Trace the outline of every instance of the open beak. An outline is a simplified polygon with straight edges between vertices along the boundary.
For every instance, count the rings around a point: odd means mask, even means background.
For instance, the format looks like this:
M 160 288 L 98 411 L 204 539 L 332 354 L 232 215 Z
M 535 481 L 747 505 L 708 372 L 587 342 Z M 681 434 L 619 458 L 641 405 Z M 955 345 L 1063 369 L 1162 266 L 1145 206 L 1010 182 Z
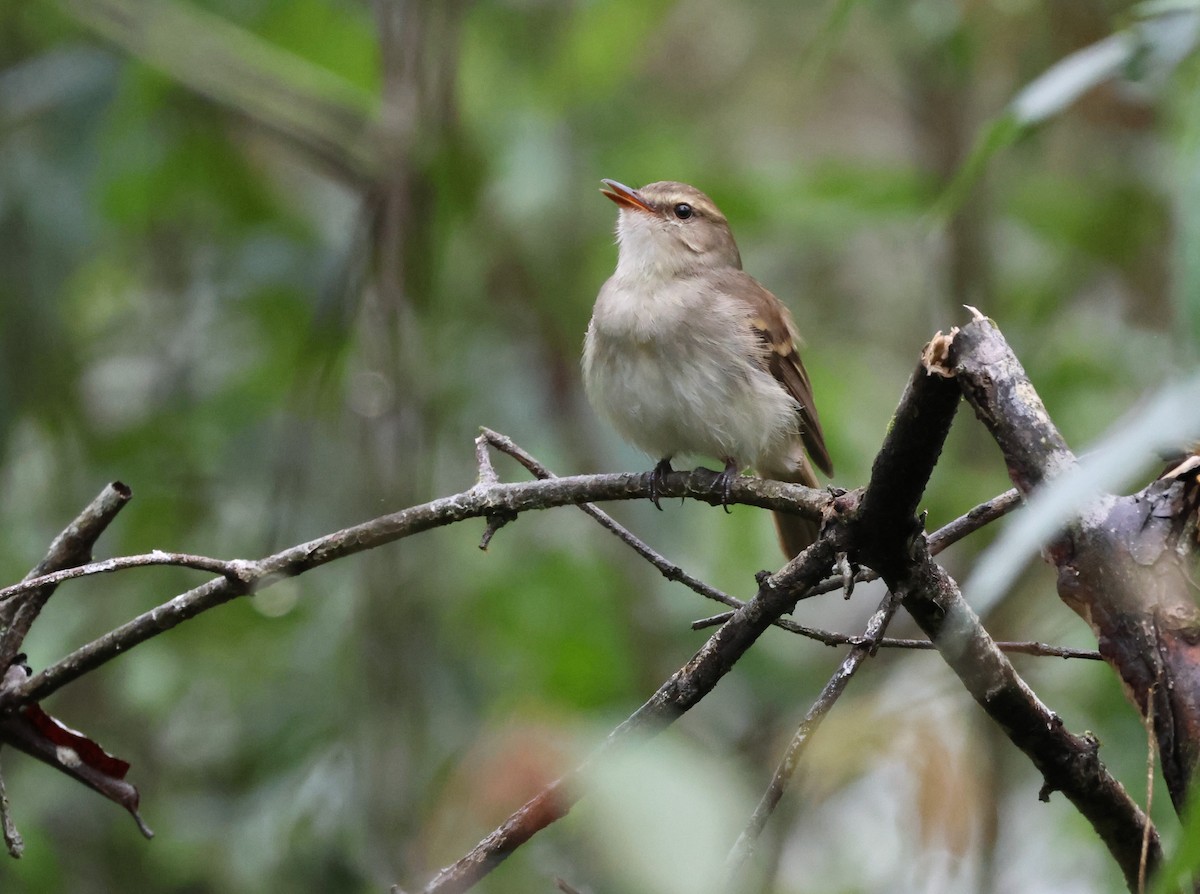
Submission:
M 606 188 L 601 189 L 601 193 L 622 207 L 654 213 L 655 209 L 645 201 L 637 191 L 619 182 L 603 178 L 602 182 Z

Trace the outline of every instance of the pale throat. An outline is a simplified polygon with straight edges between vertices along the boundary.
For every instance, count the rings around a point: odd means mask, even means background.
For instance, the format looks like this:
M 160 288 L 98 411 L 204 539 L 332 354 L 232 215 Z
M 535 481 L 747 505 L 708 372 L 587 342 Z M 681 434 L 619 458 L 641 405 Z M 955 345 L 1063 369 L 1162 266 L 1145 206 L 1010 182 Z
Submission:
M 649 286 L 664 284 L 704 265 L 703 256 L 697 253 L 664 228 L 660 222 L 644 213 L 623 210 L 619 215 L 617 233 L 619 247 L 616 274 L 621 279 L 639 280 Z

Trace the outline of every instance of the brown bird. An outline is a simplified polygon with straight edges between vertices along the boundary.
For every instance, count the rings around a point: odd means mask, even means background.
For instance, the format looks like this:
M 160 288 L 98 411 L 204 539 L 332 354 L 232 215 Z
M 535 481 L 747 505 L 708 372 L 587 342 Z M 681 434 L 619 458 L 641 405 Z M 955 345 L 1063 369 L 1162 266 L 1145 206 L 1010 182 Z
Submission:
M 687 184 L 665 181 L 635 189 L 607 179 L 601 192 L 620 206 L 617 228 L 619 250 L 616 270 L 599 292 L 586 336 L 583 360 L 584 383 L 591 402 L 627 440 L 657 460 L 654 481 L 671 470 L 670 459 L 681 454 L 708 456 L 723 461 L 722 483 L 725 493 L 743 466 L 752 466 L 763 478 L 819 486 L 806 453 L 829 476 L 833 470 L 813 400 L 811 384 L 796 347 L 798 333 L 787 307 L 742 268 L 741 258 L 726 218 L 705 194 Z M 785 554 L 794 556 L 816 539 L 817 522 L 778 512 L 775 517 Z

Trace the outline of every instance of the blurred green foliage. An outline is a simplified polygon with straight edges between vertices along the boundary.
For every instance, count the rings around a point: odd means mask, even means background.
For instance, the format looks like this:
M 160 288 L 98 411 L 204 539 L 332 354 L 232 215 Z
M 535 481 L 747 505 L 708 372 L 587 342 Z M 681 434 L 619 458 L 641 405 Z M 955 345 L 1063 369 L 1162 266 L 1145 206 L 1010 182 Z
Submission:
M 712 0 L 289 2 L 70 0 L 0 6 L 0 561 L 5 581 L 17 580 L 108 479 L 125 480 L 136 497 L 100 543 L 104 556 L 162 548 L 245 558 L 471 485 L 476 427 L 505 431 L 561 474 L 648 467 L 593 416 L 581 395 L 577 358 L 592 299 L 614 263 L 613 208 L 597 194 L 598 178 L 689 180 L 711 194 L 730 217 L 748 269 L 793 307 L 841 486 L 861 484 L 922 344 L 978 306 L 1004 329 L 1070 443 L 1084 449 L 1152 389 L 1194 367 L 1200 342 L 1200 62 L 1136 55 L 1074 95 L 1052 77 L 1056 63 L 1142 21 L 1117 2 L 860 2 L 727 4 Z M 47 768 L 6 750 L 3 769 L 27 856 L 0 862 L 3 891 L 377 891 L 396 881 L 414 890 L 629 714 L 704 641 L 686 623 L 715 610 L 660 577 L 578 513 L 563 509 L 505 526 L 485 555 L 475 548 L 483 527 L 466 523 L 324 568 L 183 625 L 54 696 L 45 708 L 129 760 L 156 841 L 144 843 L 120 810 Z M 1120 876 L 1087 827 L 1060 798 L 1038 805 L 1036 773 L 989 729 L 934 655 L 883 656 L 856 679 L 763 844 L 760 890 L 1120 890 Z M 757 792 L 838 654 L 774 631 L 671 736 L 698 761 L 721 758 L 735 784 Z M 779 563 L 764 513 L 621 505 L 613 513 L 690 570 L 742 597 L 753 592 L 753 572 Z M 552 891 L 555 874 L 586 891 L 662 890 L 662 880 L 637 882 L 604 831 L 623 821 L 608 802 L 547 830 L 479 888 L 491 892 Z M 1094 729 L 1106 759 L 1132 791 L 1140 791 L 1146 737 L 1106 667 L 1023 658 L 1020 669 L 1073 730 Z M 35 668 L 203 579 L 160 569 L 64 586 L 27 641 Z M 1008 487 L 999 452 L 966 413 L 956 426 L 927 498 L 931 526 Z M 1087 628 L 1056 601 L 1049 572 L 1035 567 L 990 620 L 997 637 L 1088 644 Z M 865 587 L 852 599 L 804 603 L 802 620 L 858 632 L 879 595 Z M 1012 102 L 1033 83 L 1045 114 L 1014 117 Z M 987 533 L 945 557 L 963 577 Z M 1168 838 L 1176 824 L 1160 791 L 1154 812 Z M 643 821 L 656 799 L 628 799 Z

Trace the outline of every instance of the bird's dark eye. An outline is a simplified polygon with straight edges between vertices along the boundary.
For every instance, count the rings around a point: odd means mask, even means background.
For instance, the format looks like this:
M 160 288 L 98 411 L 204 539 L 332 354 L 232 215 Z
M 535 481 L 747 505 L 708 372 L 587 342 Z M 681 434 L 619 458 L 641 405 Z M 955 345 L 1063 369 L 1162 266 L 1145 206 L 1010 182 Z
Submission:
M 673 211 L 676 217 L 681 220 L 687 220 L 693 216 L 694 210 L 692 206 L 686 203 L 679 203 L 674 206 Z

